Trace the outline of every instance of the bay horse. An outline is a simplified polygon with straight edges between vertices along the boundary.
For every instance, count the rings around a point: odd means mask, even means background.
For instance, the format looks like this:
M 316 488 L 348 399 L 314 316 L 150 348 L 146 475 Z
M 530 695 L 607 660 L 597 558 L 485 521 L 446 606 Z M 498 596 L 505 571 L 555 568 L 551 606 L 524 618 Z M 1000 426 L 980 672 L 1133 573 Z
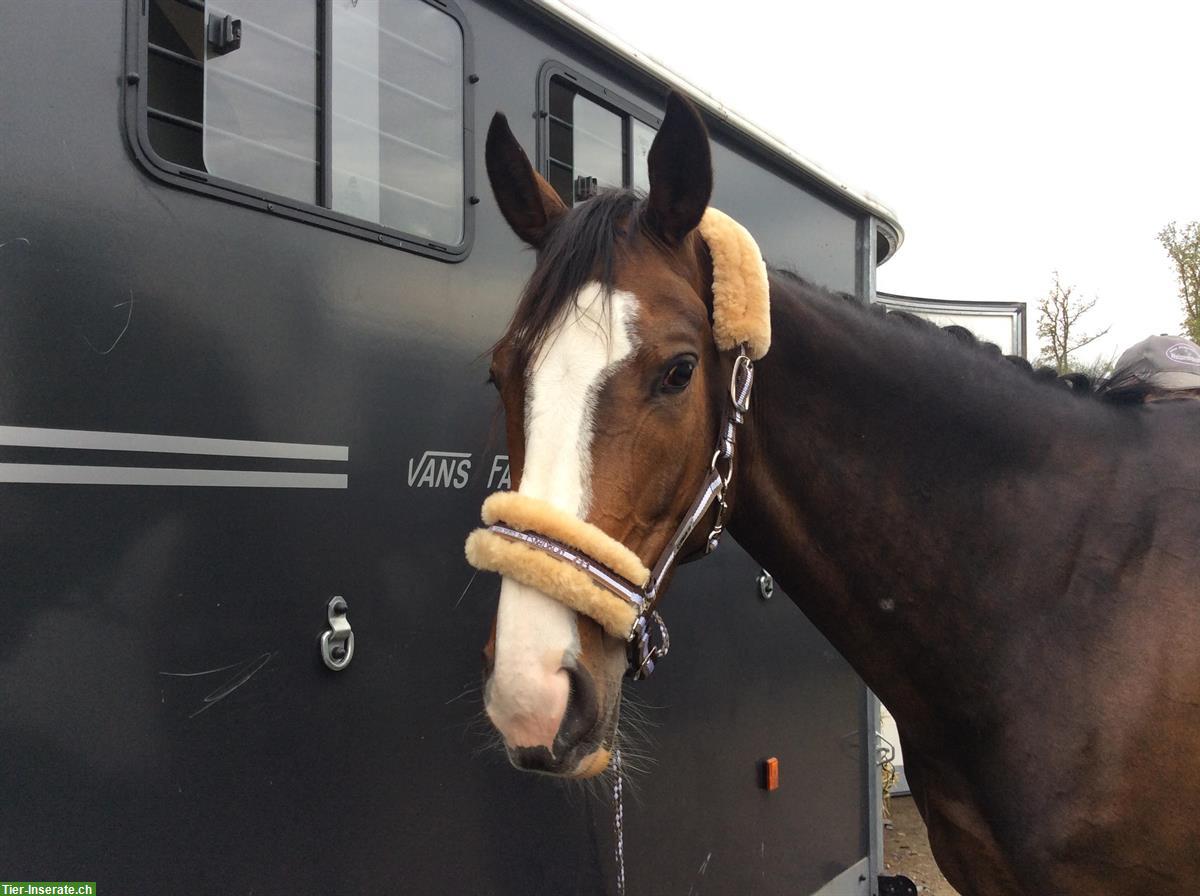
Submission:
M 771 351 L 755 366 L 755 391 L 737 435 L 737 464 L 723 473 L 728 485 L 678 553 L 701 554 L 714 515 L 725 512 L 731 534 L 777 581 L 891 710 L 900 726 L 907 775 L 940 868 L 963 896 L 1191 896 L 1200 879 L 1200 403 L 1115 404 L 1040 380 L 975 343 L 874 310 L 785 273 L 770 272 Z M 504 408 L 514 491 L 631 553 L 629 564 L 650 566 L 667 548 L 716 464 L 712 449 L 728 426 L 738 352 L 718 349 L 714 336 L 714 257 L 698 230 L 709 202 L 713 175 L 707 132 L 695 108 L 673 93 L 649 157 L 649 194 L 614 189 L 569 209 L 533 169 L 500 113 L 493 119 L 486 141 L 486 166 L 497 203 L 514 232 L 537 251 L 536 267 L 490 365 Z M 609 764 L 629 646 L 606 625 L 507 574 L 485 654 L 485 709 L 516 767 L 573 778 L 594 775 Z

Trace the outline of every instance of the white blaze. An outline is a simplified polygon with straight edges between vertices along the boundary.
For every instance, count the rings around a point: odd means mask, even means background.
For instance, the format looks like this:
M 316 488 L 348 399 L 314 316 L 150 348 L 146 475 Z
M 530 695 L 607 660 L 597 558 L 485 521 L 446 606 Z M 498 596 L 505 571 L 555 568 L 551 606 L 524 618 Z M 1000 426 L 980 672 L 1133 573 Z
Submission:
M 520 493 L 550 502 L 562 510 L 583 518 L 590 507 L 591 451 L 595 405 L 608 376 L 633 352 L 632 326 L 637 301 L 631 292 L 613 291 L 606 314 L 601 286 L 592 282 L 581 290 L 577 305 L 569 308 L 562 323 L 548 337 L 531 366 L 526 399 L 526 446 Z
M 581 290 L 576 303 L 567 309 L 562 320 L 546 338 L 528 372 L 525 414 L 525 455 L 519 492 L 544 500 L 568 513 L 584 518 L 590 506 L 591 450 L 595 406 L 602 388 L 615 369 L 633 353 L 636 298 L 631 292 L 613 291 L 606 306 L 601 285 L 592 282 Z M 574 611 L 536 590 L 505 577 L 502 582 L 497 619 L 494 669 L 487 697 L 487 712 L 511 746 L 551 746 L 569 697 L 569 680 L 562 666 L 564 658 L 579 651 Z

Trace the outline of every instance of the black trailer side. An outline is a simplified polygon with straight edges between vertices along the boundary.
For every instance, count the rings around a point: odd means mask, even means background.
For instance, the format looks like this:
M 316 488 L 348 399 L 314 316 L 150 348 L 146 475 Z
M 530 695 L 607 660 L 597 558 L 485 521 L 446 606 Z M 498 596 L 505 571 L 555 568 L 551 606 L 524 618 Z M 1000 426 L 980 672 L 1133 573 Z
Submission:
M 659 69 L 627 59 L 553 4 L 427 3 L 431 29 L 448 17 L 462 34 L 456 71 L 462 154 L 444 140 L 426 179 L 439 201 L 383 183 L 384 174 L 338 183 L 339 117 L 329 110 L 336 64 L 370 69 L 363 59 L 338 58 L 332 30 L 337 7 L 369 18 L 368 3 L 203 3 L 198 0 L 75 0 L 0 6 L 0 422 L 0 605 L 9 624 L 0 663 L 0 879 L 95 879 L 102 893 L 612 893 L 611 807 L 606 797 L 511 771 L 479 725 L 479 652 L 494 610 L 496 581 L 472 578 L 461 548 L 484 494 L 502 484 L 506 465 L 483 353 L 503 327 L 531 263 L 483 191 L 481 138 L 492 110 L 501 109 L 545 172 L 565 163 L 564 191 L 592 173 L 552 146 L 552 94 L 563 90 L 620 119 L 622 179 L 636 182 L 636 130 L 656 124 L 667 80 Z M 873 697 L 789 601 L 760 598 L 754 564 L 731 543 L 700 569 L 683 569 L 666 604 L 676 642 L 669 662 L 632 697 L 648 707 L 651 765 L 627 794 L 625 851 L 631 892 L 866 894 L 878 869 Z M 835 288 L 872 297 L 875 265 L 899 244 L 896 222 L 732 118 L 713 117 L 717 205 L 757 232 L 769 259 Z M 266 40 L 312 64 L 313 156 L 273 144 L 271 95 L 288 91 L 244 70 L 229 74 L 263 103 L 225 108 L 240 130 L 215 123 L 217 56 L 243 60 Z M 318 645 L 332 595 L 346 598 L 356 653 L 340 673 L 323 666 Z M 260 20 L 283 9 L 311 17 L 312 44 Z M 779 756 L 783 787 L 770 794 L 758 787 L 757 760 Z M 403 32 L 410 18 L 374 25 L 427 57 L 428 44 Z M 415 92 L 374 64 L 381 91 Z M 371 147 L 400 138 L 380 115 Z M 187 40 L 188 21 L 203 23 L 198 45 Z

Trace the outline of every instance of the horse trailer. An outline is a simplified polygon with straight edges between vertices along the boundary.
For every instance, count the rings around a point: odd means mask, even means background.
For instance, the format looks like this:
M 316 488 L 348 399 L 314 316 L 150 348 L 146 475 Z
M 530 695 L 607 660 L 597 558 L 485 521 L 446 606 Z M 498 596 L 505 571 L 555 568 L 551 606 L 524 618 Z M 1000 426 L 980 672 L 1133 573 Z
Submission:
M 611 893 L 617 891 L 611 795 L 513 772 L 480 725 L 480 652 L 496 602 L 495 578 L 472 576 L 461 547 L 485 494 L 509 484 L 486 362 L 531 266 L 486 190 L 481 137 L 494 110 L 505 111 L 526 151 L 566 202 L 586 201 L 599 184 L 645 187 L 645 155 L 672 87 L 702 107 L 713 135 L 717 205 L 755 231 L 770 262 L 871 302 L 877 266 L 898 249 L 903 234 L 894 216 L 554 0 L 67 0 L 0 6 L 5 99 L 0 117 L 0 586 L 9 627 L 1 663 L 0 880 L 95 880 L 101 894 Z M 881 839 L 876 702 L 849 666 L 733 543 L 699 569 L 683 568 L 664 606 L 678 645 L 656 677 L 626 689 L 646 715 L 645 766 L 625 788 L 624 855 L 631 893 L 774 893 L 861 896 L 878 891 Z M 761 787 L 760 765 L 778 759 L 779 788 Z

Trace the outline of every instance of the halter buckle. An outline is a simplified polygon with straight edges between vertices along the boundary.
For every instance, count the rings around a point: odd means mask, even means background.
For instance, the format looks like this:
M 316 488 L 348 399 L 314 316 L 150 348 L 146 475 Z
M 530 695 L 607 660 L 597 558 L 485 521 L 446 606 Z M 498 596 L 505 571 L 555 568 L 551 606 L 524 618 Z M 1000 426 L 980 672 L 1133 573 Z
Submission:
M 735 361 L 730 384 L 730 395 L 733 407 L 737 414 L 743 415 L 749 411 L 750 397 L 754 379 L 754 363 L 746 353 L 746 348 L 743 344 L 739 350 L 739 354 Z
M 725 443 L 715 451 L 710 466 L 710 470 L 719 474 L 721 481 L 721 488 L 718 500 L 722 497 L 725 490 L 729 487 L 733 473 L 733 458 L 732 441 Z M 726 468 L 723 472 L 719 466 L 723 460 L 726 464 Z M 730 446 L 727 451 L 726 445 Z

